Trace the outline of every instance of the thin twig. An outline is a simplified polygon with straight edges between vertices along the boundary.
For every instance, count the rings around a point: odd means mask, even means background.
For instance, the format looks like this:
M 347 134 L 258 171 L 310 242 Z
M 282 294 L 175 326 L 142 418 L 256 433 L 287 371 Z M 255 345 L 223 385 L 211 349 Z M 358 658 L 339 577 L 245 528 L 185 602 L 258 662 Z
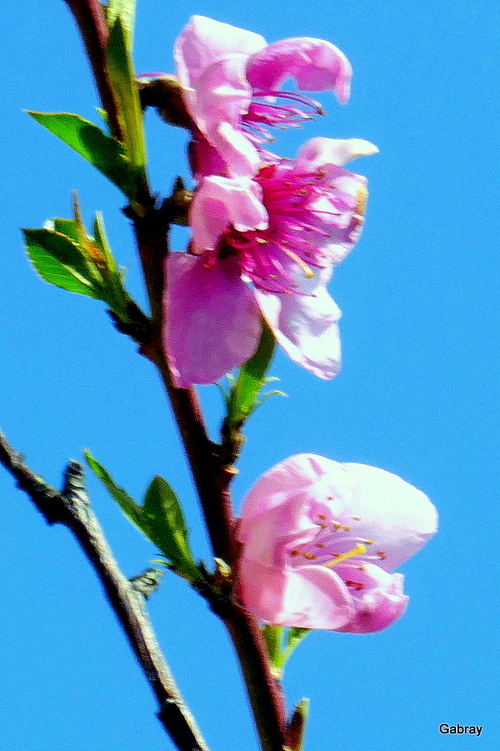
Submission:
M 111 132 L 119 140 L 123 139 L 122 129 L 119 123 L 115 98 L 106 74 L 105 63 L 105 51 L 109 33 L 102 5 L 98 0 L 64 0 L 74 16 L 84 44 L 87 57 L 91 65 L 96 86 L 102 106 L 106 111 Z
M 78 462 L 70 462 L 65 472 L 63 489 L 61 494 L 28 468 L 21 455 L 15 452 L 0 431 L 0 462 L 16 480 L 18 487 L 26 493 L 49 524 L 61 523 L 70 529 L 95 571 L 104 588 L 107 598 L 119 621 L 159 704 L 158 718 L 180 751 L 209 751 L 207 746 L 192 716 L 181 695 L 156 638 L 144 604 L 144 597 L 124 575 L 119 568 L 91 506 L 85 486 L 83 468 Z

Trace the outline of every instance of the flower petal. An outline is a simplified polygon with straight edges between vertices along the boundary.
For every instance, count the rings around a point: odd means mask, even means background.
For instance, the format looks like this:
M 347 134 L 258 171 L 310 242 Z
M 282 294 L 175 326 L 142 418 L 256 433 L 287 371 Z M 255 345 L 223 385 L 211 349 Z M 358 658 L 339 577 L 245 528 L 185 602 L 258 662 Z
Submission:
M 164 346 L 177 387 L 185 388 L 194 383 L 213 383 L 235 367 L 249 359 L 257 347 L 261 330 L 260 314 L 251 291 L 241 279 L 238 266 L 232 258 L 220 261 L 208 269 L 204 258 L 182 253 L 172 253 L 166 260 L 167 283 L 164 303 L 165 307 Z
M 409 599 L 403 592 L 403 585 L 404 577 L 398 573 L 390 575 L 385 573 L 385 581 L 380 577 L 379 586 L 364 590 L 361 596 L 352 598 L 356 609 L 354 617 L 348 622 L 334 629 L 339 632 L 360 633 L 369 633 L 379 631 L 387 627 L 402 616 L 406 610 Z M 369 568 L 376 569 L 376 565 Z
M 245 55 L 235 53 L 221 58 L 204 70 L 195 83 L 192 92 L 188 94 L 190 113 L 202 133 L 213 147 L 217 149 L 225 163 L 227 173 L 233 175 L 251 175 L 256 172 L 261 161 L 257 149 L 241 129 L 241 118 L 248 110 L 252 95 L 251 88 L 246 79 L 244 70 L 246 59 Z
M 254 291 L 262 313 L 272 330 L 278 343 L 282 346 L 290 358 L 320 378 L 331 379 L 341 370 L 341 349 L 338 322 L 341 316 L 340 310 L 326 289 L 326 284 L 331 276 L 331 267 L 315 272 L 313 279 L 305 280 L 298 274 L 299 290 L 304 294 L 290 293 L 273 294 L 260 290 Z
M 238 530 L 238 537 L 242 542 L 246 542 L 248 534 L 253 527 L 254 520 L 260 515 L 268 513 L 278 506 L 283 505 L 290 496 L 296 496 L 306 492 L 310 494 L 312 486 L 330 469 L 330 465 L 334 464 L 338 470 L 337 474 L 347 475 L 342 465 L 312 454 L 297 454 L 275 465 L 261 476 L 246 495 L 241 513 L 241 518 Z M 287 522 L 287 532 L 290 528 L 290 522 Z M 323 465 L 324 461 L 328 462 L 326 469 Z M 317 459 L 322 460 L 318 463 Z
M 271 44 L 264 49 L 255 52 L 249 60 L 247 68 L 247 77 L 255 90 L 262 92 L 277 90 L 287 78 L 293 77 L 299 89 L 305 91 L 321 91 L 333 89 L 339 101 L 344 104 L 349 98 L 352 69 L 350 63 L 342 52 L 332 44 L 326 41 L 307 37 L 284 39 Z
M 321 137 L 317 137 L 308 140 L 301 148 L 297 157 L 297 169 L 309 172 L 314 172 L 325 167 L 325 165 L 331 165 L 342 166 L 352 160 L 360 156 L 378 153 L 379 149 L 373 144 L 363 139 L 332 139 Z
M 437 510 L 425 494 L 396 475 L 379 468 L 361 464 L 348 463 L 342 464 L 316 454 L 300 454 L 291 457 L 271 468 L 253 486 L 246 497 L 242 510 L 239 536 L 244 543 L 258 515 L 270 513 L 275 507 L 284 507 L 283 519 L 289 519 L 287 527 L 283 520 L 279 537 L 284 535 L 286 530 L 292 532 L 298 528 L 296 519 L 297 511 L 292 515 L 287 508 L 290 498 L 297 496 L 304 500 L 303 514 L 308 514 L 310 507 L 316 516 L 315 504 L 327 506 L 339 524 L 351 525 L 356 518 L 355 533 L 357 537 L 375 541 L 368 548 L 368 555 L 382 553 L 377 562 L 377 569 L 391 571 L 421 549 L 437 530 Z
M 354 615 L 353 603 L 348 591 L 340 578 L 335 572 L 320 566 L 305 566 L 300 568 L 281 570 L 277 568 L 268 568 L 256 561 L 243 558 L 239 569 L 240 595 L 245 606 L 260 620 L 266 623 L 292 627 L 335 629 L 340 628 L 347 622 L 351 621 Z
M 203 179 L 193 198 L 190 209 L 190 222 L 193 234 L 193 247 L 195 253 L 202 253 L 206 250 L 213 250 L 218 244 L 223 234 L 232 226 L 243 232 L 250 230 L 268 228 L 268 215 L 261 201 L 261 188 L 254 180 L 244 178 L 233 179 L 217 176 L 213 176 Z
M 437 510 L 425 494 L 396 475 L 381 469 L 361 464 L 348 463 L 344 465 L 352 479 L 354 491 L 351 499 L 343 498 L 339 515 L 344 518 L 354 515 L 362 517 L 356 525 L 356 534 L 376 540 L 377 551 L 382 551 L 385 556 L 377 565 L 386 571 L 391 571 L 420 550 L 437 531 Z
M 178 74 L 181 84 L 187 89 L 191 88 L 206 69 L 213 63 L 225 55 L 232 53 L 240 53 L 248 56 L 266 47 L 266 41 L 262 36 L 203 16 L 195 15 L 190 20 L 177 39 L 174 50 L 174 55 L 178 68 Z

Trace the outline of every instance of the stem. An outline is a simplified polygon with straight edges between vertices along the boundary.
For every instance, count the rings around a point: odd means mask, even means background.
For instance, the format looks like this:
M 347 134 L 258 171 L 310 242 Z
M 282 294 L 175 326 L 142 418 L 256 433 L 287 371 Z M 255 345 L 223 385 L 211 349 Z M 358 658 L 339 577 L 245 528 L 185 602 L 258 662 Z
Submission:
M 64 0 L 74 17 L 84 44 L 87 57 L 91 65 L 96 86 L 102 106 L 106 111 L 111 132 L 118 140 L 123 140 L 123 134 L 118 118 L 116 101 L 106 73 L 105 64 L 105 53 L 109 32 L 101 3 L 97 0 Z
M 181 695 L 155 636 L 144 603 L 144 597 L 121 572 L 91 506 L 84 482 L 83 468 L 77 462 L 70 462 L 65 472 L 64 489 L 60 493 L 31 471 L 25 464 L 21 455 L 17 454 L 8 443 L 4 435 L 0 431 L 0 462 L 17 481 L 18 487 L 28 495 L 48 524 L 62 523 L 70 530 L 93 567 L 105 591 L 106 596 L 120 623 L 159 704 L 158 718 L 180 751 L 209 751 L 207 746 L 192 716 Z
M 151 340 L 142 346 L 141 353 L 156 365 L 170 400 L 198 493 L 214 556 L 222 558 L 235 570 L 238 554 L 238 544 L 234 535 L 234 521 L 229 487 L 235 471 L 222 460 L 220 447 L 209 439 L 195 392 L 191 389 L 177 389 L 174 385 L 161 342 L 161 335 L 164 281 L 164 259 L 168 252 L 167 237 L 170 221 L 167 210 L 154 208 L 152 198 L 144 216 L 129 214 L 133 224 L 150 304 L 153 332 Z M 231 602 L 222 617 L 229 631 L 240 661 L 255 719 L 264 751 L 283 751 L 286 744 L 286 725 L 282 697 L 271 674 L 265 644 L 256 620 L 236 602 Z M 75 17 L 83 38 L 103 105 L 110 116 L 110 126 L 114 135 L 120 138 L 113 93 L 105 73 L 105 49 L 108 33 L 102 8 L 98 0 L 65 0 Z
M 209 439 L 194 388 L 178 389 L 174 385 L 161 340 L 162 299 L 165 282 L 163 259 L 168 251 L 167 236 L 168 224 L 163 227 L 163 235 L 157 216 L 163 209 L 152 209 L 143 217 L 133 217 L 133 224 L 149 297 L 155 335 L 150 342 L 140 351 L 156 365 L 169 398 L 198 494 L 214 556 L 222 559 L 235 570 L 240 548 L 234 534 L 235 522 L 232 511 L 230 484 L 234 476 L 234 469 L 223 462 L 221 447 Z M 237 601 L 225 605 L 223 611 L 216 610 L 228 629 L 240 662 L 256 724 L 264 751 L 282 751 L 285 745 L 286 722 L 282 694 L 271 673 L 266 646 L 257 622 Z
M 272 676 L 270 672 L 267 652 L 258 623 L 243 607 L 235 606 L 230 613 L 222 617 L 231 637 L 238 656 L 248 692 L 263 751 L 283 751 L 286 744 L 286 738 L 285 731 L 286 721 L 283 698 L 280 685 Z

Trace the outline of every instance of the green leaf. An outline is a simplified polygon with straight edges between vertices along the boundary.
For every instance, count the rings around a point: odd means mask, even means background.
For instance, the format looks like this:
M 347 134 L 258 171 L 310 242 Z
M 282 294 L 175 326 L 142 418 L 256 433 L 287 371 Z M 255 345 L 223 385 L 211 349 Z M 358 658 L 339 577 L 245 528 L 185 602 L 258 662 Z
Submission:
M 68 237 L 72 240 L 77 244 L 79 240 L 78 232 L 75 220 L 60 218 L 54 218 L 51 223 L 52 227 L 55 231 Z
M 142 507 L 135 502 L 135 500 L 128 495 L 125 490 L 116 485 L 111 476 L 103 466 L 92 457 L 90 451 L 84 450 L 85 458 L 89 467 L 102 482 L 112 497 L 120 507 L 129 520 L 142 531 L 144 532 L 143 525 L 143 514 Z
M 83 258 L 79 246 L 68 237 L 53 230 L 47 229 L 23 229 L 28 254 L 36 270 L 44 280 L 69 291 L 85 295 L 98 300 L 101 296 L 101 292 Z
M 121 17 L 118 16 L 111 30 L 106 50 L 106 70 L 118 103 L 118 118 L 122 127 L 128 156 L 131 164 L 135 171 L 137 179 L 143 188 L 147 188 L 147 182 L 145 170 L 146 160 L 146 153 L 143 124 L 143 119 L 139 96 L 138 86 L 135 77 L 130 53 Z
M 135 175 L 123 146 L 117 139 L 107 135 L 96 125 L 78 115 L 70 113 L 46 113 L 27 111 L 30 116 L 62 140 L 93 165 L 122 191 L 131 201 L 135 201 L 138 193 Z
M 143 506 L 138 504 L 121 488 L 117 485 L 104 467 L 92 457 L 89 451 L 85 449 L 84 454 L 89 466 L 99 478 L 130 521 L 150 540 L 158 547 L 171 564 L 172 568 L 180 575 L 192 582 L 200 579 L 200 571 L 193 558 L 188 543 L 188 533 L 179 501 L 168 483 L 161 477 L 155 476 L 147 489 Z
M 188 542 L 188 532 L 181 507 L 176 495 L 165 479 L 159 476 L 155 476 L 148 487 L 144 500 L 143 511 L 144 516 L 147 520 L 150 538 L 174 565 L 175 568 L 198 570 L 191 554 Z
M 259 393 L 266 382 L 265 377 L 274 353 L 275 345 L 275 338 L 267 323 L 263 321 L 263 329 L 258 347 L 252 358 L 241 367 L 237 378 L 231 389 L 228 401 L 228 421 L 230 425 L 236 425 L 246 419 L 257 406 L 256 400 Z
M 135 16 L 135 10 L 136 0 L 109 0 L 108 5 L 104 8 L 106 15 L 107 24 L 110 29 L 113 27 L 118 17 L 120 18 L 124 29 L 127 34 L 129 47 L 131 48 L 132 44 Z

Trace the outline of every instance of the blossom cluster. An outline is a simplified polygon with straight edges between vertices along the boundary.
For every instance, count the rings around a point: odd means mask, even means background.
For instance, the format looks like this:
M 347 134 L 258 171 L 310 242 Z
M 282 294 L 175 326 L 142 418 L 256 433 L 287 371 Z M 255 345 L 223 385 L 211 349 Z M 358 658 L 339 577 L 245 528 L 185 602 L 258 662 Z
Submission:
M 322 110 L 307 94 L 280 89 L 285 80 L 292 78 L 300 92 L 333 91 L 341 104 L 348 101 L 352 68 L 343 53 L 328 41 L 298 37 L 268 44 L 260 35 L 195 15 L 176 40 L 177 75 L 190 125 L 190 163 L 197 185 L 190 208 L 191 238 L 187 252 L 173 252 L 166 259 L 164 346 L 176 387 L 213 383 L 248 360 L 258 347 L 264 319 L 289 357 L 320 378 L 330 379 L 339 372 L 341 359 L 338 321 L 342 313 L 326 289 L 334 269 L 352 249 L 362 231 L 367 193 L 365 178 L 344 168 L 355 157 L 376 153 L 377 147 L 362 139 L 337 140 L 318 136 L 307 141 L 292 160 L 269 153 L 270 129 L 298 125 Z M 341 464 L 310 453 L 285 459 L 260 478 L 245 498 L 237 531 L 242 550 L 237 572 L 237 596 L 262 623 L 360 633 L 379 631 L 394 622 L 406 609 L 408 598 L 403 592 L 403 576 L 393 569 L 417 552 L 436 531 L 437 511 L 424 494 L 393 474 L 361 464 Z
M 291 77 L 301 92 L 332 90 L 341 104 L 348 101 L 352 68 L 343 53 L 330 42 L 306 37 L 286 39 L 269 45 L 260 35 L 196 15 L 179 35 L 175 47 L 177 74 L 192 124 L 190 150 L 191 164 L 197 185 L 190 212 L 192 238 L 188 253 L 171 253 L 166 262 L 166 275 L 164 343 L 176 386 L 187 387 L 194 383 L 212 383 L 249 359 L 258 346 L 263 317 L 290 358 L 321 378 L 330 379 L 340 370 L 339 308 L 325 289 L 335 266 L 342 261 L 356 243 L 363 224 L 367 192 L 365 178 L 344 169 L 345 164 L 356 157 L 377 152 L 375 145 L 361 139 L 339 140 L 315 137 L 304 144 L 294 161 L 274 155 L 265 148 L 271 139 L 269 129 L 297 124 L 322 111 L 320 105 L 305 94 L 281 90 L 281 85 Z

